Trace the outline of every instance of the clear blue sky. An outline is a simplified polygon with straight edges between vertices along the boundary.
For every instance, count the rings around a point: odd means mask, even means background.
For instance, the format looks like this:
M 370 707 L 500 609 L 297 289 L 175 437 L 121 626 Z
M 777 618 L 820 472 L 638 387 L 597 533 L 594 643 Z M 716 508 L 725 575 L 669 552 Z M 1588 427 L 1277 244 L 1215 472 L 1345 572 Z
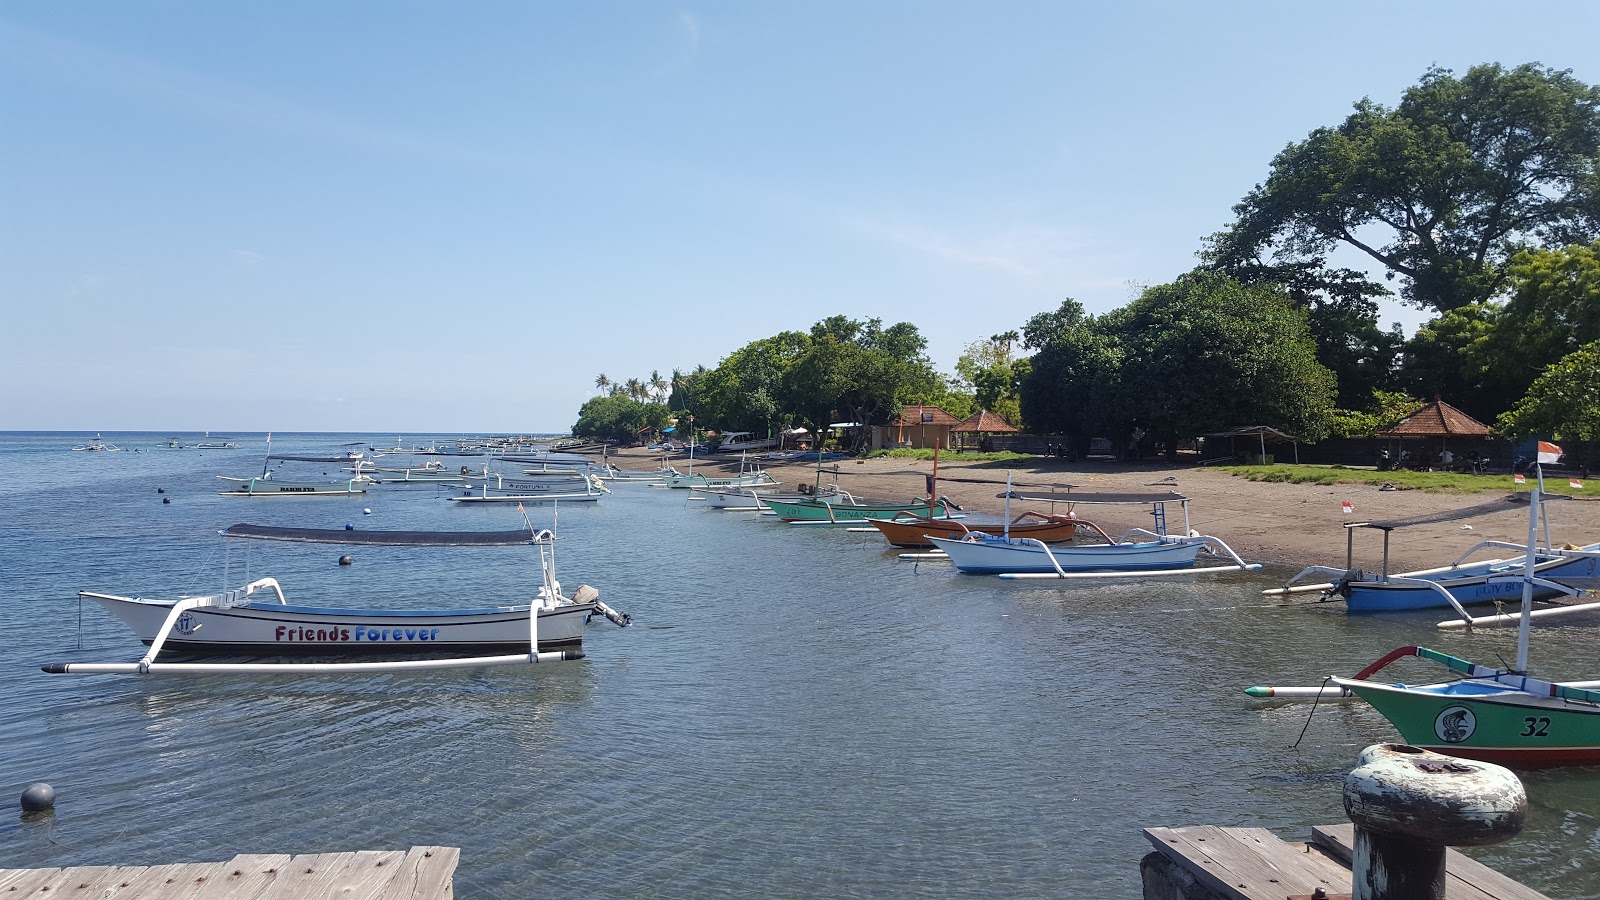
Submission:
M 0 4 L 0 429 L 526 432 L 568 429 L 599 372 L 618 380 L 716 362 L 741 344 L 838 313 L 916 323 L 946 372 L 966 343 L 1013 327 L 1071 295 L 1098 313 L 1126 303 L 1133 285 L 1165 282 L 1192 267 L 1202 237 L 1219 229 L 1279 148 L 1343 117 L 1363 95 L 1390 104 L 1429 67 L 1538 61 L 1600 83 L 1600 3 L 1108 3 L 786 2 L 666 3 L 75 2 L 9 0 Z M 1421 314 L 1391 306 L 1384 319 L 1416 326 Z

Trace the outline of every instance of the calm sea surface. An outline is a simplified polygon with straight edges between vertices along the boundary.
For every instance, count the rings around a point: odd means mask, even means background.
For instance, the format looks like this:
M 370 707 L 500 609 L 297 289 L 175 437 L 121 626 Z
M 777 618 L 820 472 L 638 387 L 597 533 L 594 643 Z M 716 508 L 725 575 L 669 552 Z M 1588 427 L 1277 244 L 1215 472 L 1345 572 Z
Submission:
M 1514 656 L 1514 635 L 1436 633 L 1437 614 L 1351 620 L 1337 606 L 1284 608 L 1258 594 L 1285 574 L 1093 585 L 1015 584 L 897 560 L 875 536 L 779 524 L 695 507 L 683 492 L 624 485 L 597 505 L 560 508 L 559 574 L 568 588 L 589 582 L 637 625 L 591 624 L 583 662 L 519 669 L 377 676 L 47 676 L 37 666 L 52 661 L 135 661 L 143 647 L 76 590 L 163 596 L 212 591 L 273 574 L 294 604 L 432 608 L 526 599 L 538 581 L 532 548 L 373 548 L 224 541 L 215 533 L 236 522 L 322 527 L 503 529 L 521 526 L 515 508 L 459 508 L 433 487 L 379 487 L 359 498 L 224 498 L 215 476 L 260 473 L 263 435 L 236 436 L 242 450 L 202 451 L 159 448 L 166 434 L 106 434 L 124 453 L 72 452 L 89 434 L 0 433 L 0 629 L 8 644 L 0 674 L 0 788 L 12 802 L 29 782 L 49 781 L 59 793 L 56 815 L 38 822 L 0 814 L 0 868 L 201 861 L 234 855 L 460 845 L 460 897 L 1137 896 L 1146 825 L 1264 825 L 1289 838 L 1343 818 L 1340 779 L 1362 747 L 1398 736 L 1365 705 L 1322 705 L 1296 749 L 1310 706 L 1250 703 L 1240 692 L 1250 684 L 1312 684 L 1328 673 L 1349 674 L 1393 647 L 1418 641 L 1485 662 Z M 1476 855 L 1554 897 L 1600 897 L 1600 770 L 1529 774 L 1530 825 L 1518 840 Z M 1600 678 L 1591 630 L 1546 627 L 1535 635 L 1535 670 L 1564 678 Z M 393 442 L 391 435 L 274 435 L 275 453 L 320 453 Z M 283 477 L 336 475 L 335 464 L 284 463 Z M 529 508 L 537 526 L 552 525 L 548 508 Z M 1413 662 L 1411 680 L 1440 673 Z

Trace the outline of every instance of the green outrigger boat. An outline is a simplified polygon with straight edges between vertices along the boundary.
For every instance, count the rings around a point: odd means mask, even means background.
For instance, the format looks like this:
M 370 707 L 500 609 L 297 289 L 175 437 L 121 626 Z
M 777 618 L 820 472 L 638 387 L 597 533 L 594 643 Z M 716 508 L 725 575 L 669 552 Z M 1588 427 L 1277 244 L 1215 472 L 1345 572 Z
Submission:
M 889 518 L 905 511 L 923 514 L 932 519 L 960 518 L 952 515 L 951 510 L 961 509 L 943 496 L 934 501 L 922 500 L 899 503 L 858 499 L 843 490 L 837 494 L 824 498 L 785 501 L 764 499 L 760 501 L 773 515 L 791 524 L 851 525 L 862 524 L 873 518 Z
M 1245 693 L 1256 698 L 1358 698 L 1369 703 L 1397 729 L 1408 744 L 1442 753 L 1520 768 L 1600 765 L 1600 681 L 1551 682 L 1528 677 L 1528 640 L 1533 617 L 1595 611 L 1600 604 L 1579 604 L 1533 613 L 1532 602 L 1537 588 L 1572 594 L 1581 586 L 1538 577 L 1534 571 L 1534 553 L 1528 553 L 1520 579 L 1523 586 L 1516 666 L 1508 668 L 1482 666 L 1442 652 L 1418 646 L 1398 647 L 1351 678 L 1329 678 L 1324 687 L 1251 687 Z M 1370 680 L 1377 672 L 1394 661 L 1412 656 L 1445 665 L 1459 680 L 1419 685 L 1391 684 Z M 1543 494 L 1542 466 L 1537 466 L 1538 478 L 1531 491 L 1528 547 L 1534 547 Z M 1558 446 L 1540 441 L 1538 463 L 1554 462 L 1562 454 Z M 1492 624 L 1498 616 L 1471 620 L 1479 624 Z

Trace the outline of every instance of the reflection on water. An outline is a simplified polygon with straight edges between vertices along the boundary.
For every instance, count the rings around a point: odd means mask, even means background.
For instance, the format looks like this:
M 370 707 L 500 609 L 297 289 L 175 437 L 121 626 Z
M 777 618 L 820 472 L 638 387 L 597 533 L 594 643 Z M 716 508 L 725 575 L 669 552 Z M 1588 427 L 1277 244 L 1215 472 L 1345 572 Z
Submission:
M 681 492 L 627 486 L 593 507 L 560 509 L 560 573 L 568 588 L 587 581 L 640 624 L 624 631 L 596 622 L 581 663 L 487 672 L 398 673 L 375 676 L 44 677 L 34 666 L 59 659 L 137 659 L 143 648 L 95 607 L 85 609 L 85 651 L 76 651 L 79 588 L 159 596 L 218 589 L 249 574 L 278 576 L 292 602 L 437 607 L 526 599 L 538 574 L 527 548 L 424 549 L 255 544 L 226 552 L 215 532 L 237 521 L 316 527 L 503 529 L 521 525 L 515 510 L 459 509 L 416 487 L 362 498 L 253 501 L 215 497 L 214 476 L 249 469 L 247 454 L 70 454 L 71 440 L 0 439 L 0 471 L 44 473 L 0 483 L 0 564 L 12 596 L 0 611 L 15 663 L 0 670 L 0 732 L 10 784 L 51 781 L 59 808 L 49 827 L 0 817 L 0 867 L 219 859 L 241 852 L 308 852 L 438 843 L 463 846 L 460 895 L 515 898 L 581 891 L 599 896 L 1137 895 L 1142 826 L 1169 824 L 1267 825 L 1288 836 L 1343 817 L 1339 780 L 1361 748 L 1395 733 L 1366 705 L 1308 705 L 1248 702 L 1239 691 L 1251 683 L 1307 684 L 1354 671 L 1393 647 L 1418 641 L 1483 661 L 1515 653 L 1511 632 L 1437 633 L 1438 614 L 1350 619 L 1336 606 L 1285 605 L 1259 595 L 1273 575 L 1062 586 L 956 575 L 946 565 L 899 562 L 875 536 L 794 527 L 691 507 Z M 1600 895 L 1600 778 L 1594 770 L 1529 775 L 1529 832 L 1479 856 L 1554 896 Z M 1568 677 L 1595 677 L 1589 630 L 1572 626 L 1541 631 L 1534 652 L 1540 670 Z M 351 437 L 322 435 L 299 441 L 305 452 L 337 447 Z M 552 510 L 532 509 L 535 526 L 549 526 Z

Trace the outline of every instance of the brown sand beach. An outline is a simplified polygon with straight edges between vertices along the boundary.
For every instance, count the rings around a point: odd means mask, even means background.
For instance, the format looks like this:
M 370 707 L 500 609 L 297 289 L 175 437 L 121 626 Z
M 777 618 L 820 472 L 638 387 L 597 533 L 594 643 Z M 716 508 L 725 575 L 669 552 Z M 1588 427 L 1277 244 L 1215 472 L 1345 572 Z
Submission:
M 1511 496 L 1511 477 L 1504 476 L 1504 490 L 1468 494 L 1382 489 L 1376 484 L 1319 485 L 1255 482 L 1217 469 L 1152 462 L 1132 464 L 1103 461 L 1070 463 L 1045 458 L 1004 463 L 960 460 L 959 455 L 940 459 L 938 491 L 971 513 L 998 516 L 1005 510 L 1000 494 L 1009 468 L 1015 483 L 1029 485 L 1032 490 L 1050 490 L 1043 485 L 1071 485 L 1079 491 L 1157 493 L 1170 489 L 1190 498 L 1190 525 L 1194 530 L 1223 539 L 1248 561 L 1296 569 L 1313 564 L 1343 566 L 1345 555 L 1345 522 L 1394 520 L 1475 506 Z M 1390 533 L 1391 572 L 1449 564 L 1479 541 L 1500 540 L 1522 543 L 1527 539 L 1527 504 L 1505 501 L 1503 510 L 1469 519 L 1413 526 Z M 880 458 L 825 463 L 822 481 L 828 483 L 837 464 L 839 484 L 858 496 L 895 500 L 925 497 L 925 476 L 934 470 L 931 460 Z M 1549 503 L 1550 537 L 1557 545 L 1600 542 L 1600 503 L 1585 499 Z M 1150 527 L 1149 509 L 1142 505 L 1080 506 L 1076 512 L 1117 536 L 1130 527 Z M 1383 536 L 1380 531 L 1364 529 L 1355 534 L 1355 564 L 1375 571 L 1382 563 Z M 767 470 L 784 484 L 812 484 L 818 476 L 815 465 L 771 465 Z M 639 448 L 612 452 L 613 461 L 623 468 L 652 469 L 661 462 L 658 454 Z M 738 462 L 714 456 L 694 459 L 695 471 L 737 471 Z M 1181 528 L 1178 508 L 1169 508 L 1169 529 Z M 1048 511 L 1046 504 L 1021 505 L 1013 501 L 1013 515 L 1028 507 Z M 1482 551 L 1476 559 L 1508 555 L 1507 551 Z M 686 458 L 671 461 L 679 471 L 687 470 Z M 1355 510 L 1347 515 L 1341 505 L 1348 500 Z

